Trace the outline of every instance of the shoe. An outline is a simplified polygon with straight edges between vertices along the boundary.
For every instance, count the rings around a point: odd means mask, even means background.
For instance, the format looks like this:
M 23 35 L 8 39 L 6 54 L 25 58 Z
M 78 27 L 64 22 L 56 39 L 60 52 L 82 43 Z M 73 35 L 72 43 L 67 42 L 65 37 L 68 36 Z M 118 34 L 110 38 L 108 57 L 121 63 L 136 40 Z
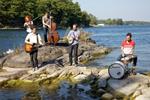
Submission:
M 72 64 L 69 64 L 69 66 L 72 66 Z
M 78 67 L 80 65 L 76 64 L 75 63 L 75 67 Z
M 38 67 L 35 67 L 35 71 L 38 70 Z
M 32 68 L 33 73 L 35 70 L 35 68 Z

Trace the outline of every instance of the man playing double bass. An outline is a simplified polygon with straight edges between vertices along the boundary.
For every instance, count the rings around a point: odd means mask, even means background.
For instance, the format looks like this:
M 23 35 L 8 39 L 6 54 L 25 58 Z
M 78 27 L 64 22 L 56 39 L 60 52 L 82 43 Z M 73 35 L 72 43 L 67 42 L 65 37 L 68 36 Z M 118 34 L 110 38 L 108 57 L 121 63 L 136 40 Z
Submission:
M 42 21 L 44 32 L 44 40 L 46 44 L 48 41 L 47 37 L 50 27 L 51 29 L 50 25 L 51 27 L 50 23 L 51 25 L 51 20 L 49 15 L 48 12 L 45 12 L 44 16 L 42 17 Z

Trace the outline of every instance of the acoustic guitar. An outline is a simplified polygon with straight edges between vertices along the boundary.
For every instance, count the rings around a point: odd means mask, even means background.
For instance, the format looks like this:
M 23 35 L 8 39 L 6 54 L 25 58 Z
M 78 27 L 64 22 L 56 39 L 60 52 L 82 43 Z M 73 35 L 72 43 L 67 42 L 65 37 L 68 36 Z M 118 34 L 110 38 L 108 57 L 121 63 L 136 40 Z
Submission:
M 30 53 L 35 50 L 36 50 L 41 47 L 46 46 L 46 44 L 44 45 L 40 45 L 36 44 L 34 45 L 27 43 L 25 43 L 24 48 L 25 52 Z

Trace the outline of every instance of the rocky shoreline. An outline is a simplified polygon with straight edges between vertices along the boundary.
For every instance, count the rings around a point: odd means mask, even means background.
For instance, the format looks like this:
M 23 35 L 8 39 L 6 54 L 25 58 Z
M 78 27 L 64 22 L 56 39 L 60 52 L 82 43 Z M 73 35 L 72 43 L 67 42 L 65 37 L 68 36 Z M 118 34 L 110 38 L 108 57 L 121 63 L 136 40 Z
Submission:
M 84 65 L 93 60 L 103 56 L 111 52 L 111 49 L 106 47 L 97 45 L 92 42 L 84 42 L 82 41 L 79 47 L 79 61 L 80 63 L 78 67 L 72 66 L 68 66 L 68 46 L 46 46 L 39 49 L 39 53 L 38 57 L 40 66 L 39 70 L 33 72 L 29 62 L 29 55 L 22 50 L 18 50 L 4 57 L 0 58 L 0 65 L 1 69 L 0 74 L 0 89 L 20 88 L 28 92 L 22 97 L 22 100 L 45 100 L 39 95 L 39 91 L 49 91 L 50 98 L 53 100 L 59 99 L 62 100 L 100 100 L 98 99 L 107 100 L 149 100 L 150 98 L 149 90 L 150 84 L 150 77 L 142 74 L 132 75 L 120 80 L 110 79 L 107 68 L 95 67 L 88 67 Z

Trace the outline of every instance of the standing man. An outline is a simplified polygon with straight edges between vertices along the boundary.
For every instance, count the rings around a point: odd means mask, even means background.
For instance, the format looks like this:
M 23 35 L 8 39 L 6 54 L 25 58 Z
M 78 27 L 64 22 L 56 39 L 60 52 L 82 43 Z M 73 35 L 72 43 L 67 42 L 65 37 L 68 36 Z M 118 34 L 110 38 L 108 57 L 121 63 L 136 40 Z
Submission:
M 31 26 L 31 33 L 28 34 L 25 39 L 25 43 L 30 44 L 34 47 L 31 48 L 33 48 L 31 52 L 29 53 L 30 55 L 32 66 L 34 71 L 38 69 L 38 58 L 37 60 L 38 54 L 38 48 L 35 46 L 39 45 L 43 45 L 42 40 L 39 34 L 37 33 L 36 28 L 34 25 L 32 28 Z
M 127 33 L 126 35 L 126 39 L 122 42 L 121 47 L 121 54 L 118 59 L 118 61 L 122 61 L 120 60 L 124 57 L 129 57 L 133 62 L 133 64 L 134 68 L 137 64 L 137 57 L 134 53 L 135 43 L 133 39 L 132 41 L 132 34 L 131 33 Z
M 49 24 L 51 24 L 51 20 L 50 20 L 48 12 L 46 12 L 42 18 L 42 22 L 44 31 L 45 32 L 44 35 L 44 40 L 46 44 L 48 42 L 47 35 L 49 31 L 49 29 L 51 25 Z
M 74 52 L 74 62 L 77 67 L 78 63 L 78 52 L 79 38 L 80 32 L 77 28 L 77 24 L 73 24 L 72 29 L 68 34 L 67 37 L 68 40 L 72 40 L 68 43 L 70 44 L 69 53 L 69 62 L 71 67 L 73 62 L 72 63 L 73 55 Z

